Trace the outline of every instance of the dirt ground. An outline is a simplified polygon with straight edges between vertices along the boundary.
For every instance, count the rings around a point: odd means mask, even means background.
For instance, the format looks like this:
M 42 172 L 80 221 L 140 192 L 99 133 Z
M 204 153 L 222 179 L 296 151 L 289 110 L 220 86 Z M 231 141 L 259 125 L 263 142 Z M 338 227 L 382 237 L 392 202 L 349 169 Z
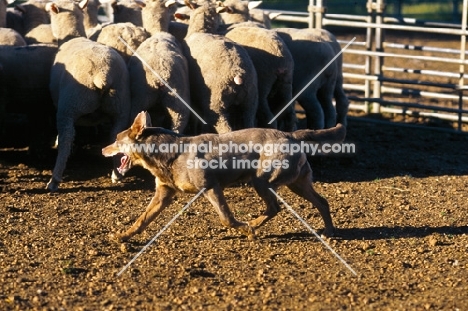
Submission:
M 339 237 L 326 240 L 357 274 L 353 275 L 307 228 L 286 209 L 259 231 L 257 240 L 251 241 L 234 231 L 223 228 L 210 204 L 200 197 L 150 246 L 121 275 L 117 275 L 137 254 L 194 195 L 178 195 L 176 200 L 145 232 L 122 245 L 108 239 L 110 233 L 127 228 L 143 210 L 153 194 L 154 180 L 146 171 L 135 167 L 122 184 L 111 184 L 109 176 L 111 163 L 100 155 L 99 145 L 78 150 L 68 163 L 66 180 L 58 194 L 47 194 L 43 188 L 50 177 L 54 157 L 42 162 L 30 161 L 24 148 L 3 148 L 0 152 L 0 216 L 2 220 L 0 248 L 0 310 L 307 310 L 466 310 L 468 306 L 468 137 L 460 135 L 362 122 L 357 118 L 350 121 L 347 140 L 358 147 L 355 155 L 312 158 L 318 192 L 328 199 Z M 240 185 L 226 190 L 227 198 L 238 219 L 247 220 L 259 214 L 263 207 L 260 198 L 247 185 Z M 322 230 L 323 223 L 317 211 L 286 189 L 280 189 L 279 194 L 313 229 Z

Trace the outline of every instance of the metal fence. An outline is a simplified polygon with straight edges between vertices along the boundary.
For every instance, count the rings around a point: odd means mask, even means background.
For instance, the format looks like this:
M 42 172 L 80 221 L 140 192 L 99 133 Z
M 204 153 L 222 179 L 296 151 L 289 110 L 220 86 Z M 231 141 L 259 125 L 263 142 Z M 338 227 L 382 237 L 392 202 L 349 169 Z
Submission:
M 348 93 L 350 101 L 350 110 L 356 110 L 368 113 L 388 113 L 421 118 L 443 120 L 455 124 L 454 130 L 467 133 L 468 113 L 468 101 L 465 69 L 468 62 L 466 55 L 468 0 L 463 0 L 462 18 L 461 24 L 441 23 L 405 18 L 385 17 L 385 0 L 368 0 L 366 4 L 367 15 L 326 14 L 326 8 L 321 0 L 311 0 L 307 12 L 284 12 L 275 20 L 305 23 L 314 28 L 331 27 L 335 30 L 342 28 L 359 30 L 364 33 L 362 41 L 353 43 L 344 53 L 345 62 L 343 66 L 345 82 L 344 88 Z M 430 46 L 425 43 L 416 46 L 410 42 L 388 42 L 383 38 L 386 31 L 396 31 L 413 36 L 415 34 L 424 35 L 429 38 L 440 36 L 450 37 L 459 42 L 459 48 L 449 48 L 442 46 Z M 346 55 L 358 56 L 362 63 L 346 63 Z M 394 66 L 396 59 L 401 60 Z M 413 65 L 417 68 L 407 67 Z M 342 44 L 348 43 L 342 40 Z

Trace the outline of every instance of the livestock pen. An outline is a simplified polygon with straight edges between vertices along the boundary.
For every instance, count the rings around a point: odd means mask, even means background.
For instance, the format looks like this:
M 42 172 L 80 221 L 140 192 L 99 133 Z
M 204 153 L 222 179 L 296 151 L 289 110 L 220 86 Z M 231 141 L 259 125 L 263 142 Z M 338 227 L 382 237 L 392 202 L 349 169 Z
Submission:
M 386 16 L 386 0 L 368 0 L 362 11 L 368 11 L 364 15 L 327 14 L 327 8 L 322 0 L 309 0 L 308 12 L 269 10 L 268 12 L 282 13 L 274 20 L 282 22 L 292 22 L 306 24 L 311 28 L 327 27 L 337 34 L 343 47 L 350 40 L 350 33 L 356 33 L 358 38 L 351 46 L 343 52 L 344 56 L 343 72 L 345 80 L 344 88 L 350 98 L 350 111 L 366 114 L 385 114 L 398 115 L 403 118 L 410 117 L 451 123 L 450 129 L 465 133 L 468 120 L 466 73 L 466 45 L 468 0 L 463 0 L 461 14 L 461 23 L 433 22 L 398 16 Z M 450 42 L 450 47 L 446 44 L 447 37 Z M 416 38 L 420 38 L 420 43 L 416 44 Z M 340 35 L 345 31 L 347 36 Z

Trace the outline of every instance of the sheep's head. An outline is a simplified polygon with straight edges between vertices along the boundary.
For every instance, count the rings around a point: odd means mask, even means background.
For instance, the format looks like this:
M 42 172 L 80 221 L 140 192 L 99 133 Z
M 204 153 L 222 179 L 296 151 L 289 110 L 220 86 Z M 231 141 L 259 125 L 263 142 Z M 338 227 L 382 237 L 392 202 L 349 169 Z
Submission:
M 142 18 L 143 26 L 149 33 L 153 34 L 157 32 L 163 31 L 167 32 L 168 30 L 172 15 L 175 13 L 177 0 L 146 0 L 144 6 L 142 6 Z
M 230 0 L 226 0 L 221 4 L 227 9 L 222 12 L 221 16 L 222 20 L 225 24 L 229 24 L 245 22 L 251 20 L 250 14 L 250 10 L 251 10 L 259 6 L 263 1 L 252 1 Z
M 45 10 L 50 13 L 52 33 L 57 38 L 59 45 L 73 38 L 80 37 L 85 37 L 86 35 L 83 22 L 83 11 L 86 7 L 88 3 L 88 0 L 82 0 L 81 2 L 77 3 L 67 0 L 57 0 L 59 1 L 47 3 L 45 7 Z
M 185 1 L 187 6 L 191 8 L 192 10 L 190 17 L 189 27 L 187 36 L 193 33 L 199 32 L 204 33 L 216 33 L 218 28 L 220 24 L 220 13 L 224 12 L 229 9 L 220 1 L 216 2 L 208 1 L 198 4 L 188 0 Z

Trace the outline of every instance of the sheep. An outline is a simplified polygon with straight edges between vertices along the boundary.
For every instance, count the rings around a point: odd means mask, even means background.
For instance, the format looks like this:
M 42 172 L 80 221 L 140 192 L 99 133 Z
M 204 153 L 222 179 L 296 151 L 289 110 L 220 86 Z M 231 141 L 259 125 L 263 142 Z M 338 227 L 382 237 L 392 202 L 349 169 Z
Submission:
M 99 27 L 98 15 L 98 11 L 101 5 L 100 1 L 98 0 L 90 0 L 89 2 L 88 0 L 88 5 L 84 8 L 83 13 L 83 21 L 85 29 L 87 35 L 92 32 L 98 25 Z
M 226 12 L 222 13 L 221 14 L 222 21 L 225 26 L 221 27 L 227 31 L 235 27 L 255 27 L 271 29 L 271 22 L 269 14 L 265 14 L 262 10 L 255 9 L 263 2 L 261 1 L 230 0 L 225 0 L 222 5 L 226 8 Z M 278 16 L 280 14 L 274 13 L 270 14 L 274 17 Z
M 44 43 L 57 43 L 52 33 L 50 25 L 50 19 L 45 9 L 46 1 L 30 0 L 22 4 L 15 6 L 15 10 L 20 13 L 22 24 L 20 34 L 24 37 L 27 44 Z
M 49 140 L 52 136 L 53 128 L 52 121 L 55 111 L 49 89 L 50 74 L 52 65 L 57 51 L 57 47 L 53 45 L 40 44 L 20 47 L 8 46 L 0 46 L 0 62 L 3 68 L 3 81 L 0 86 L 4 88 L 1 100 L 3 107 L 3 114 L 0 115 L 0 121 L 4 121 L 5 113 L 17 113 L 26 115 L 28 120 L 29 142 L 29 155 L 36 157 L 43 157 L 46 149 L 50 148 Z
M 307 127 L 313 129 L 329 128 L 335 126 L 337 122 L 346 125 L 346 117 L 348 110 L 348 100 L 343 90 L 342 63 L 341 54 L 297 99 L 299 103 L 305 111 L 307 120 Z M 293 94 L 299 93 L 306 84 L 327 64 L 339 53 L 341 48 L 333 35 L 325 30 L 307 29 L 279 28 L 275 29 L 288 47 L 294 59 L 295 64 L 293 82 Z M 336 109 L 333 105 L 333 97 L 336 101 Z
M 284 131 L 293 131 L 296 127 L 296 119 L 294 107 L 289 105 L 283 113 L 269 125 L 270 121 L 292 100 L 292 82 L 294 66 L 293 57 L 283 41 L 275 31 L 262 28 L 252 27 L 235 27 L 226 34 L 226 37 L 242 45 L 246 50 L 251 58 L 256 70 L 258 78 L 258 97 L 257 126 L 262 127 L 271 127 L 280 129 Z
M 176 0 L 149 0 L 145 2 L 145 5 L 142 10 L 142 19 L 145 30 L 151 35 L 161 32 L 161 31 L 168 32 L 169 24 L 176 10 Z M 167 9 L 161 9 L 163 5 L 163 7 Z
M 14 46 L 22 46 L 27 45 L 26 41 L 24 39 L 19 33 L 12 29 L 8 28 L 0 28 L 0 47 L 1 45 Z
M 189 64 L 192 102 L 200 111 L 206 124 L 203 129 L 204 132 L 212 132 L 223 133 L 243 128 L 254 127 L 258 101 L 257 76 L 254 66 L 247 52 L 242 46 L 223 36 L 213 34 L 219 26 L 219 15 L 216 10 L 221 11 L 225 8 L 216 8 L 213 3 L 208 2 L 194 9 L 191 15 L 187 36 L 184 43 L 186 54 Z
M 142 27 L 143 25 L 141 11 L 143 5 L 142 1 L 138 0 L 131 1 L 131 0 L 126 1 L 119 1 L 121 2 L 113 1 L 111 4 L 113 11 L 113 23 L 120 23 L 129 22 L 137 26 Z
M 141 27 L 136 26 L 128 22 L 126 23 L 109 24 L 104 26 L 98 31 L 93 34 L 89 39 L 113 48 L 122 56 L 125 62 L 128 62 L 129 58 L 133 54 L 132 50 L 136 50 L 140 44 L 146 40 L 150 35 Z M 128 45 L 128 46 L 122 42 L 123 39 Z
M 144 109 L 152 112 L 152 118 L 158 126 L 169 128 L 180 133 L 184 132 L 190 119 L 190 112 L 189 108 L 190 102 L 190 88 L 187 61 L 176 38 L 167 32 L 170 18 L 164 18 L 156 24 L 149 16 L 165 16 L 173 12 L 174 1 L 148 1 L 142 9 L 143 22 L 143 26 L 152 32 L 152 36 L 142 43 L 138 48 L 135 55 L 129 59 L 128 66 L 131 83 L 130 87 L 132 108 L 131 119 Z M 167 83 L 169 88 L 159 79 L 160 77 Z M 181 99 L 177 98 L 175 91 Z
M 13 1 L 0 0 L 0 45 L 21 46 L 26 45 L 26 42 L 18 32 L 10 28 L 6 28 L 7 24 L 6 17 L 7 5 Z
M 129 59 L 128 66 L 131 82 L 130 86 L 132 109 L 131 116 L 135 116 L 142 111 L 149 111 L 155 124 L 159 126 L 171 129 L 176 132 L 183 133 L 187 126 L 190 118 L 190 110 L 185 104 L 190 105 L 190 89 L 188 71 L 188 64 L 176 39 L 168 33 L 161 32 L 152 36 L 142 43 L 135 53 L 139 56 L 134 55 Z M 164 85 L 154 73 L 155 72 L 167 82 L 171 89 Z M 174 90 L 185 101 L 183 102 L 174 94 Z M 143 59 L 150 68 L 146 67 L 142 62 L 139 57 Z
M 83 0 L 79 4 L 66 0 L 59 0 L 46 6 L 50 13 L 52 29 L 57 38 L 59 45 L 59 50 L 56 56 L 51 70 L 50 89 L 54 103 L 57 108 L 56 120 L 58 133 L 58 154 L 52 176 L 46 187 L 49 191 L 54 192 L 58 190 L 74 138 L 75 131 L 74 126 L 79 119 L 88 115 L 107 117 L 112 120 L 111 137 L 114 138 L 117 133 L 129 125 L 130 107 L 129 80 L 126 64 L 120 55 L 113 49 L 85 38 L 85 31 L 83 23 L 83 9 L 87 4 L 87 0 Z M 117 181 L 119 174 L 115 168 L 119 165 L 118 158 L 114 158 L 114 169 L 112 173 L 112 180 Z

